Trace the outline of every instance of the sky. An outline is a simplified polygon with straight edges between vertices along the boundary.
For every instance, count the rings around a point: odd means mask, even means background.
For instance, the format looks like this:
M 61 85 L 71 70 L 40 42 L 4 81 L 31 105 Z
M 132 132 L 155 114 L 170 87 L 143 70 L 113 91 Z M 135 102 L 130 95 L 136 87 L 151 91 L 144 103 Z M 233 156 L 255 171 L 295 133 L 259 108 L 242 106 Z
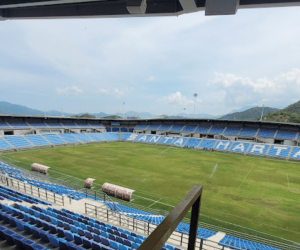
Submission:
M 300 7 L 274 8 L 238 10 L 237 15 L 205 17 L 203 11 L 174 17 L 160 17 L 48 20 L 36 20 L 0 21 L 0 100 L 41 110 L 62 110 L 72 113 L 89 112 L 93 113 L 104 112 L 113 114 L 119 112 L 127 111 L 148 112 L 158 115 L 162 114 L 193 113 L 194 103 L 197 114 L 204 113 L 214 115 L 226 114 L 232 110 L 248 106 L 266 106 L 282 108 L 300 99 Z M 198 94 L 195 102 L 194 92 Z

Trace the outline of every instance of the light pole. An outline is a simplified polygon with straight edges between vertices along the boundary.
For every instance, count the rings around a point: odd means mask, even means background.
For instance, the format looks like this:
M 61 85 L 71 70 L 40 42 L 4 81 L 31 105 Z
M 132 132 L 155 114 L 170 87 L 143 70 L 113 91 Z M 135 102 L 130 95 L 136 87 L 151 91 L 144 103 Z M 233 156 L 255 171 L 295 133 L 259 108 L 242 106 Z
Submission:
M 63 108 L 61 108 L 62 116 L 64 116 L 63 113 Z
M 195 107 L 196 99 L 198 95 L 197 93 L 193 93 L 195 94 L 193 95 L 195 99 L 194 104 L 194 108 L 193 117 L 194 119 L 195 111 Z
M 264 109 L 264 105 L 263 105 L 261 114 L 261 118 L 260 121 L 262 121 L 263 113 Z

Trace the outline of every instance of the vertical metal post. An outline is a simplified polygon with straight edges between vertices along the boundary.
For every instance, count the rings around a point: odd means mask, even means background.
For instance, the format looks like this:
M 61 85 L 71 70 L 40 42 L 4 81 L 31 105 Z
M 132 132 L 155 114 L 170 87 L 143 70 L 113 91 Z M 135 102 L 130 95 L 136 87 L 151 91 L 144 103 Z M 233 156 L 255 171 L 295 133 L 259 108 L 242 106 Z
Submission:
M 48 202 L 47 194 L 47 190 L 45 188 L 46 199 Z
M 150 227 L 150 223 L 148 221 L 148 234 L 149 236 Z
M 200 245 L 200 250 L 204 249 L 203 248 L 203 238 L 201 238 Z
M 133 218 L 133 232 L 134 230 L 134 219 L 136 218 Z
M 119 214 L 119 220 L 121 226 L 121 214 Z
M 62 196 L 62 203 L 64 207 L 64 196 Z
M 54 203 L 56 203 L 55 197 L 55 193 L 53 193 L 54 195 Z
M 97 218 L 97 207 L 95 205 L 95 215 Z
M 31 189 L 31 195 L 33 195 L 32 185 L 30 185 Z
M 87 197 L 87 188 L 86 190 L 86 199 Z
M 109 221 L 109 217 L 108 210 L 107 211 L 107 221 Z
M 197 234 L 198 224 L 199 215 L 200 211 L 201 201 L 201 195 L 200 195 L 192 206 L 190 228 L 189 233 L 189 237 L 188 250 L 194 250 L 195 248 Z
M 18 183 L 18 190 L 20 190 L 19 184 L 19 180 L 17 183 Z
M 7 183 L 7 186 L 9 186 L 9 182 L 7 177 L 6 179 Z
M 180 244 L 182 247 L 183 239 L 183 233 L 181 233 L 181 240 Z
M 38 186 L 38 195 L 40 198 L 40 191 Z
M 26 194 L 26 187 L 24 182 L 24 188 Z

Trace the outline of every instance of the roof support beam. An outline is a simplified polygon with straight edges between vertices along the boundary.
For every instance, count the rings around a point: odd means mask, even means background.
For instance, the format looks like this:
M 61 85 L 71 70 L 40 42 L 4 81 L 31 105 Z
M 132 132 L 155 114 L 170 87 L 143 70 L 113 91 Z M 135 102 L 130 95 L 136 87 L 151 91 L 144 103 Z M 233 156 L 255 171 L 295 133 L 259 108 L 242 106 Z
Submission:
M 182 7 L 184 12 L 188 13 L 192 12 L 196 12 L 197 10 L 197 6 L 195 0 L 179 0 L 180 3 Z
M 146 13 L 147 5 L 147 0 L 128 0 L 127 3 L 126 7 L 129 13 L 132 14 L 144 14 Z
M 235 15 L 237 11 L 239 4 L 239 0 L 206 0 L 205 13 L 206 16 L 213 15 Z

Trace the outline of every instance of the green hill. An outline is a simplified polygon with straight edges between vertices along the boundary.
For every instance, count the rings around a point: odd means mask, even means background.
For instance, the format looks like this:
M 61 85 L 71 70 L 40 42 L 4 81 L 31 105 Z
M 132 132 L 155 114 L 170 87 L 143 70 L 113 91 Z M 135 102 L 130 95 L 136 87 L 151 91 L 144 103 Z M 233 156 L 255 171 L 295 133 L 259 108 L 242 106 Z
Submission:
M 242 112 L 237 112 L 225 115 L 219 119 L 228 120 L 256 120 L 260 119 L 262 110 L 262 107 L 254 107 L 252 108 L 251 108 Z M 275 112 L 279 110 L 279 109 L 268 107 L 264 107 L 264 111 L 263 112 L 264 114 L 268 114 L 271 112 Z
M 283 122 L 294 123 L 300 123 L 300 101 L 296 102 L 283 109 L 273 113 L 270 113 L 264 117 L 264 120 L 269 121 Z

